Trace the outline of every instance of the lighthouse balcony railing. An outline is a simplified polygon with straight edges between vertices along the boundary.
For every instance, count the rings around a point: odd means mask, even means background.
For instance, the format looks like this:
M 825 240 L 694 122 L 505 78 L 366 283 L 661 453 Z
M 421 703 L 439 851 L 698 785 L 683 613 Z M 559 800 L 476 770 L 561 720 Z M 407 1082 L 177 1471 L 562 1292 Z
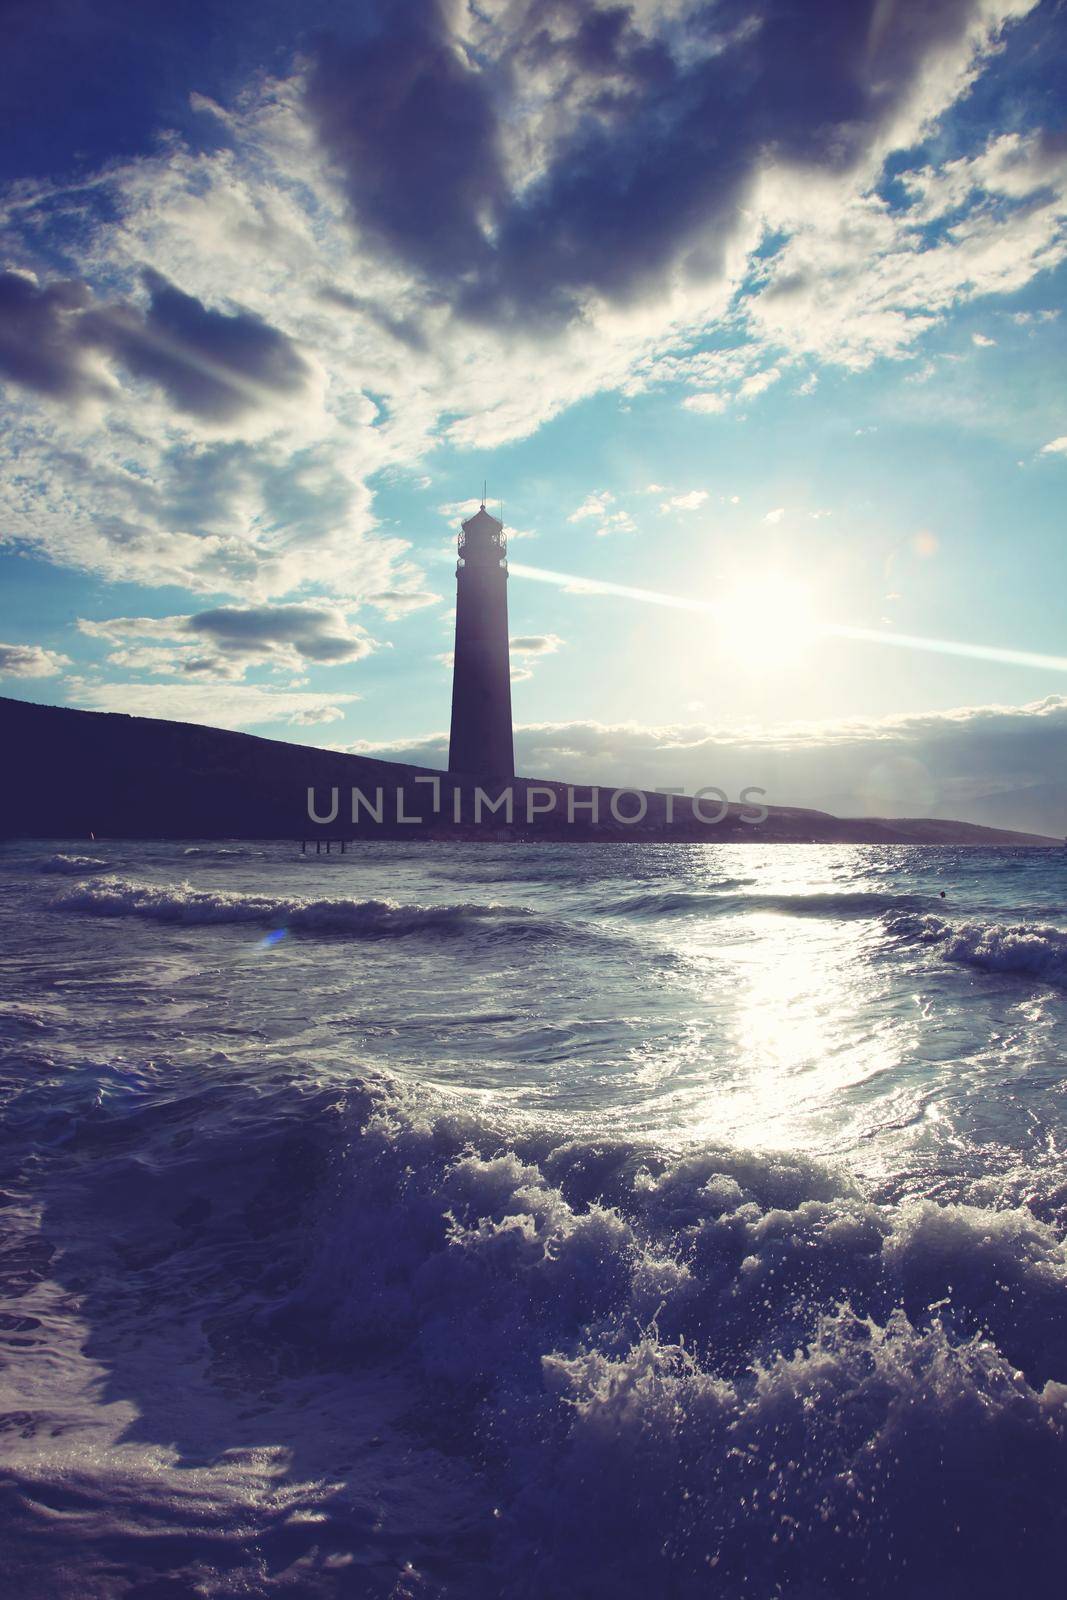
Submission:
M 469 544 L 471 553 L 484 549 L 499 553 L 499 559 L 503 562 L 507 556 L 507 540 L 504 532 L 486 537 L 482 535 L 469 540 L 465 532 L 461 530 L 458 537 L 458 553 L 461 560 L 465 558 Z

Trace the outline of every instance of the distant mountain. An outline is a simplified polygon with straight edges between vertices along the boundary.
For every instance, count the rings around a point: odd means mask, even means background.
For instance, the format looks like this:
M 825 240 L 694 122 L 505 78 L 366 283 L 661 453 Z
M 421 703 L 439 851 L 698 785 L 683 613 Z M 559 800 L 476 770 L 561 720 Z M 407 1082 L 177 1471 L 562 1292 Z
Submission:
M 992 793 L 968 801 L 967 808 L 977 822 L 999 828 L 1022 828 L 1043 833 L 1056 833 L 1062 839 L 1067 833 L 1067 783 L 1048 782 Z
M 0 739 L 8 775 L 0 799 L 0 832 L 4 837 L 99 838 L 283 838 L 311 840 L 366 838 L 435 838 L 581 840 L 626 839 L 995 845 L 1049 845 L 1059 839 L 941 819 L 838 818 L 817 810 L 772 806 L 763 821 L 753 825 L 751 808 L 732 804 L 720 821 L 703 820 L 691 800 L 641 792 L 578 788 L 543 779 L 516 779 L 511 787 L 512 816 L 509 822 L 499 786 L 489 787 L 489 798 L 503 801 L 497 814 L 489 814 L 476 779 L 191 724 L 45 706 L 0 697 Z M 319 825 L 308 818 L 308 789 L 323 820 Z M 708 800 L 704 816 L 710 820 L 718 809 Z M 594 821 L 586 802 L 595 798 L 598 816 Z M 633 824 L 619 819 L 643 812 Z

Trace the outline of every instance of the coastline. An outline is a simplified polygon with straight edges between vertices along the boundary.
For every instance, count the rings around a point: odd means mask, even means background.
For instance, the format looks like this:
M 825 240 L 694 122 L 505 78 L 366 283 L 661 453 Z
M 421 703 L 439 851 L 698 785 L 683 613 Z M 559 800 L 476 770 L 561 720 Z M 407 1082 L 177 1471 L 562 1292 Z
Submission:
M 603 786 L 579 786 L 533 777 L 512 779 L 513 821 L 501 825 L 491 813 L 474 822 L 481 794 L 497 799 L 504 784 L 481 786 L 477 779 L 199 725 L 49 706 L 0 697 L 0 742 L 15 776 L 0 800 L 0 838 L 280 839 L 336 846 L 362 840 L 589 843 L 601 842 L 882 844 L 1057 849 L 1061 839 L 939 818 L 843 818 L 808 808 L 766 805 L 754 789 L 746 802 L 715 803 L 712 821 L 694 797 Z M 639 817 L 628 820 L 614 800 L 622 795 L 636 797 Z M 308 816 L 310 790 L 317 815 L 335 814 L 318 824 Z

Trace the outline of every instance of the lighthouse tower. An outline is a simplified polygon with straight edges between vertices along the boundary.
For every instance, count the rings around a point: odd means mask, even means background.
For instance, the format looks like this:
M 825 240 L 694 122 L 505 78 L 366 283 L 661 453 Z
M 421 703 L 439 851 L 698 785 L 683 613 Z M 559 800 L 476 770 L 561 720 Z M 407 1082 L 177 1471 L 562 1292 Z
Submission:
M 506 540 L 502 523 L 485 511 L 484 499 L 478 512 L 462 524 L 458 546 L 456 623 L 449 763 L 449 771 L 491 779 L 509 779 L 514 775 L 507 600 Z

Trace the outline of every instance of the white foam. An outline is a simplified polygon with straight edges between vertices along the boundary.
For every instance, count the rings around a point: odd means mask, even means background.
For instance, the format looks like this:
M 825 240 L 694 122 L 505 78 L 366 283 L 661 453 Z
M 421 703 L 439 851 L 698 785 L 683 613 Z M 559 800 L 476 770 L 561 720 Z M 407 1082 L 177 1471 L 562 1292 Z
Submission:
M 888 931 L 901 937 L 939 946 L 944 959 L 988 971 L 1024 975 L 1057 986 L 1067 986 L 1067 933 L 1050 926 L 1026 923 L 1004 924 L 980 922 L 952 923 L 936 916 L 901 915 L 887 920 Z
M 405 905 L 389 900 L 319 899 L 198 889 L 188 883 L 152 885 L 116 877 L 64 891 L 53 903 L 54 907 L 104 917 L 133 916 L 166 923 L 196 925 L 248 923 L 302 933 L 329 933 L 362 936 L 402 935 L 426 931 L 455 932 L 491 919 L 510 918 L 518 922 L 529 915 L 520 910 L 489 904 L 455 903 L 436 906 Z

